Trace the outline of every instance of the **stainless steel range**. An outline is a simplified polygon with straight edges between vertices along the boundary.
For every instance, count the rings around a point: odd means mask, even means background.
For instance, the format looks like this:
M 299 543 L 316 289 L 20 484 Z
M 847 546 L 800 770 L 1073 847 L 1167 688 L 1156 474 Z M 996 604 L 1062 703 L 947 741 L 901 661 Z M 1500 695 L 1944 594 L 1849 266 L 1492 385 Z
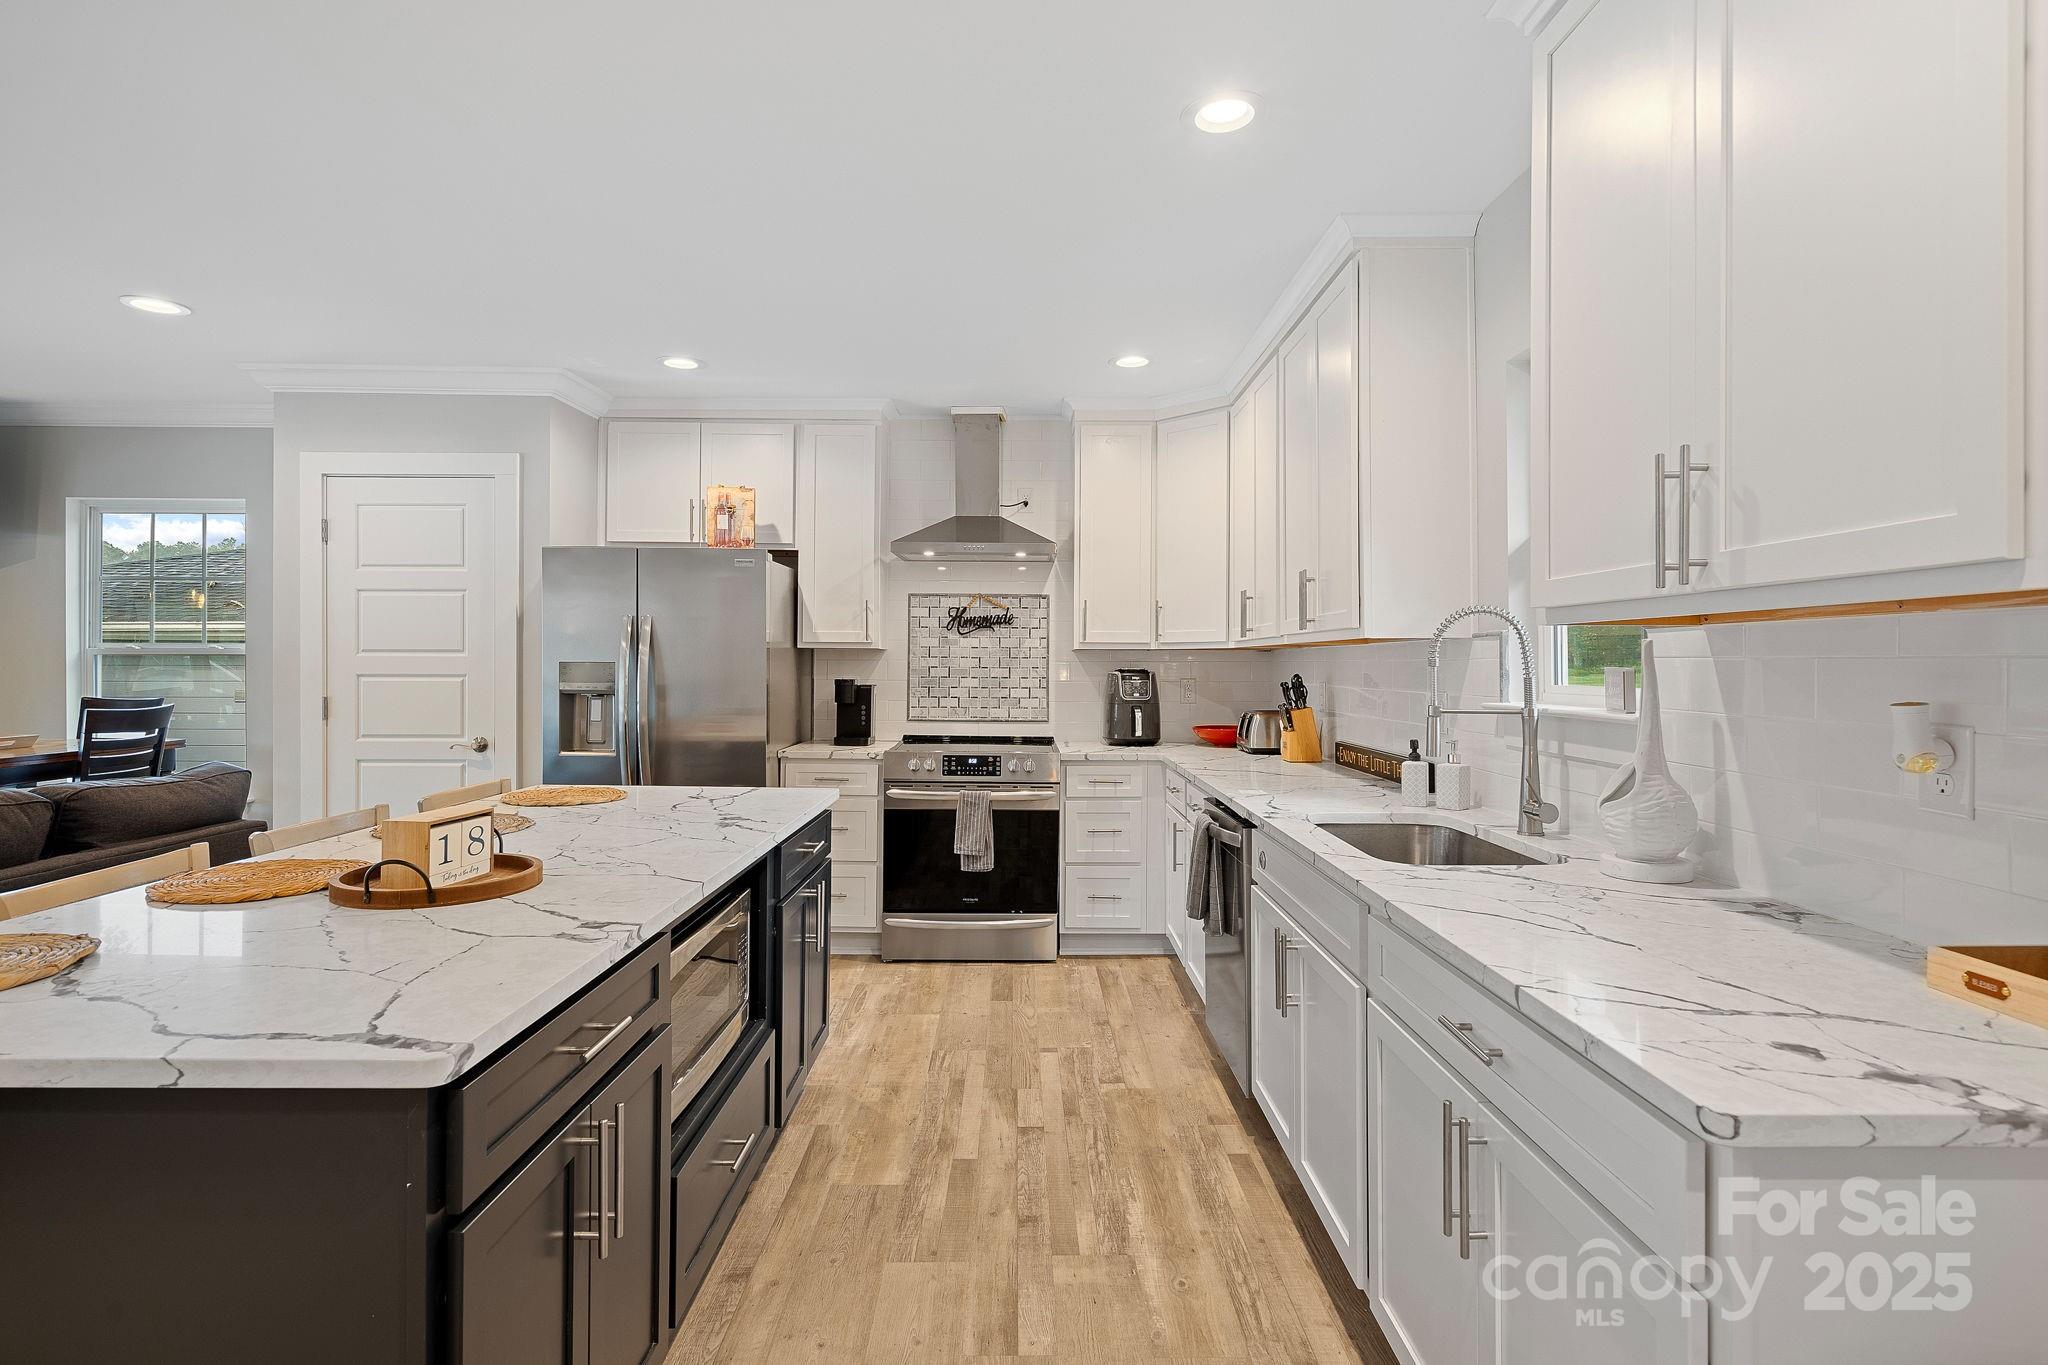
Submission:
M 913 735 L 902 739 L 883 760 L 883 860 L 880 954 L 891 960 L 1048 961 L 1057 958 L 1060 869 L 1059 769 L 1054 740 L 1044 737 Z M 986 872 L 963 872 L 955 846 L 955 819 L 962 794 L 985 790 L 990 801 L 994 848 L 994 866 Z

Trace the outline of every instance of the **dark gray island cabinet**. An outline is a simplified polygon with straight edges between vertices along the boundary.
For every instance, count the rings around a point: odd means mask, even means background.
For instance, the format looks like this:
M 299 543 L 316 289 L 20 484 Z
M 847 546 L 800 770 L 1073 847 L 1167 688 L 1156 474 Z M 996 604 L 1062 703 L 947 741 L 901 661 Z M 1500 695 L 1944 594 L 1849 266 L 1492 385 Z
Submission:
M 254 917 L 207 926 L 244 951 L 225 972 L 210 971 L 201 930 L 135 898 L 94 901 L 93 927 L 23 921 L 21 927 L 101 933 L 107 945 L 67 989 L 43 982 L 0 994 L 0 1287 L 17 1312 L 0 1345 L 3 1362 L 293 1362 L 297 1365 L 659 1365 L 802 1080 L 779 1074 L 786 1009 L 805 1070 L 823 1037 L 823 915 L 787 917 L 785 877 L 807 887 L 822 878 L 820 800 L 807 799 L 698 870 L 711 874 L 622 935 L 620 906 L 582 906 L 575 930 L 541 929 L 575 898 L 574 876 L 547 879 L 558 899 L 432 913 L 411 924 L 307 902 L 271 903 L 297 930 Z M 672 1114 L 686 981 L 670 960 L 715 917 L 725 933 L 744 905 L 745 1004 L 727 1050 Z M 277 1014 L 276 990 L 333 988 L 299 958 L 326 953 L 377 966 L 383 1009 L 354 1034 L 208 1028 L 203 1052 L 186 1026 L 234 1012 Z M 533 992 L 570 941 L 597 955 L 565 991 L 557 977 L 536 1006 Z M 450 1023 L 439 1034 L 483 1043 L 432 1045 L 394 1025 L 409 1010 Z M 796 999 L 784 1004 L 785 924 L 794 940 Z M 464 1022 L 504 1016 L 502 1042 Z M 75 1026 L 69 1057 L 51 1041 L 68 1015 Z M 528 834 L 574 835 L 559 815 Z M 496 927 L 478 944 L 453 943 L 479 923 Z M 158 1085 L 136 1068 L 157 1047 Z M 401 953 L 436 964 L 407 978 Z M 583 851 L 552 846 L 566 873 Z

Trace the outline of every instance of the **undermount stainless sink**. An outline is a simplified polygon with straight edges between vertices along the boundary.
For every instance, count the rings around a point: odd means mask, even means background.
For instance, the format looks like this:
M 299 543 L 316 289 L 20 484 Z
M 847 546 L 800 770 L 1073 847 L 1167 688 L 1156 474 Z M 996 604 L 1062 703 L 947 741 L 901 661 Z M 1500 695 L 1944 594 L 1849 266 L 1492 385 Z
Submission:
M 1318 827 L 1366 855 L 1388 862 L 1422 866 L 1532 866 L 1544 861 L 1457 829 L 1429 824 L 1405 822 L 1322 824 Z

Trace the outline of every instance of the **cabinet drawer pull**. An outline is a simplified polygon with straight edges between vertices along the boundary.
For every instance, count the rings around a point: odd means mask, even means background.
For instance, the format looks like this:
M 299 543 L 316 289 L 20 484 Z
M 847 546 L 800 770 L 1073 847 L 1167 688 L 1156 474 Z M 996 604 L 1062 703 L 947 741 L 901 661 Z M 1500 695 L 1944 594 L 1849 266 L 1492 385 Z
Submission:
M 1487 1145 L 1487 1139 L 1471 1136 L 1471 1120 L 1461 1117 L 1453 1120 L 1457 1133 L 1457 1148 L 1459 1252 L 1461 1260 L 1471 1260 L 1471 1243 L 1490 1240 L 1490 1233 L 1472 1228 L 1472 1209 L 1470 1163 L 1470 1152 L 1473 1147 Z
M 1121 827 L 1088 827 L 1085 832 L 1092 835 L 1118 834 L 1122 832 Z
M 1455 1219 L 1453 1196 L 1453 1173 L 1454 1121 L 1453 1102 L 1446 1100 L 1441 1102 L 1441 1181 L 1442 1235 L 1447 1238 L 1452 1236 Z
M 1502 1049 L 1482 1046 L 1473 1039 L 1474 1024 L 1454 1022 L 1446 1016 L 1439 1015 L 1436 1021 L 1487 1067 L 1492 1067 L 1496 1061 L 1505 1055 Z
M 724 1144 L 729 1146 L 735 1143 L 742 1144 L 739 1152 L 734 1158 L 713 1160 L 709 1164 L 713 1166 L 726 1167 L 736 1170 L 744 1163 L 759 1133 L 751 1133 L 744 1139 L 724 1139 Z
M 580 1048 L 573 1044 L 565 1044 L 554 1047 L 552 1052 L 579 1055 L 580 1059 L 579 1066 L 589 1063 L 634 1022 L 635 1016 L 630 1014 L 615 1024 L 608 1025 L 600 1022 L 585 1023 L 579 1027 L 583 1030 L 606 1030 L 603 1036 L 587 1048 Z
M 802 856 L 812 856 L 826 847 L 826 841 L 813 841 L 799 846 L 797 851 Z
M 615 1240 L 623 1240 L 625 1235 L 624 1212 L 627 1202 L 627 1185 L 625 1139 L 627 1120 L 626 1103 L 620 1102 L 615 1107 L 613 1175 L 614 1189 L 611 1216 L 612 1229 Z
M 831 899 L 838 900 L 847 899 L 848 893 L 837 891 L 831 892 Z
M 1091 893 L 1088 898 L 1091 902 L 1112 901 L 1121 901 L 1123 896 L 1115 894 L 1095 894 Z

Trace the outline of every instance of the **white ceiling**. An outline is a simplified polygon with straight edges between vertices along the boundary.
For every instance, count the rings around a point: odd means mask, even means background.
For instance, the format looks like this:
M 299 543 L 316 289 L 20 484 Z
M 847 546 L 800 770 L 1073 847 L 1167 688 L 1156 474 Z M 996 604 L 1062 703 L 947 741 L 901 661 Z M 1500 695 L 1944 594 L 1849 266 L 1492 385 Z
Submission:
M 9 5 L 0 34 L 0 403 L 237 404 L 266 398 L 238 363 L 563 367 L 619 396 L 891 398 L 910 406 L 1002 403 L 1019 412 L 1054 411 L 1063 399 L 1142 399 L 1215 385 L 1337 213 L 1476 212 L 1528 164 L 1528 47 L 1515 27 L 1484 19 L 1488 0 L 1308 0 L 1280 5 L 1189 0 L 885 0 L 794 3 L 601 0 L 165 4 Z M 1200 135 L 1180 121 L 1190 99 L 1234 87 L 1265 97 L 1255 124 L 1233 136 Z M 190 318 L 144 317 L 115 304 L 122 293 L 158 293 L 192 306 Z M 661 369 L 658 357 L 680 351 L 705 361 L 693 375 Z M 1143 371 L 1108 366 L 1128 350 L 1153 357 Z

